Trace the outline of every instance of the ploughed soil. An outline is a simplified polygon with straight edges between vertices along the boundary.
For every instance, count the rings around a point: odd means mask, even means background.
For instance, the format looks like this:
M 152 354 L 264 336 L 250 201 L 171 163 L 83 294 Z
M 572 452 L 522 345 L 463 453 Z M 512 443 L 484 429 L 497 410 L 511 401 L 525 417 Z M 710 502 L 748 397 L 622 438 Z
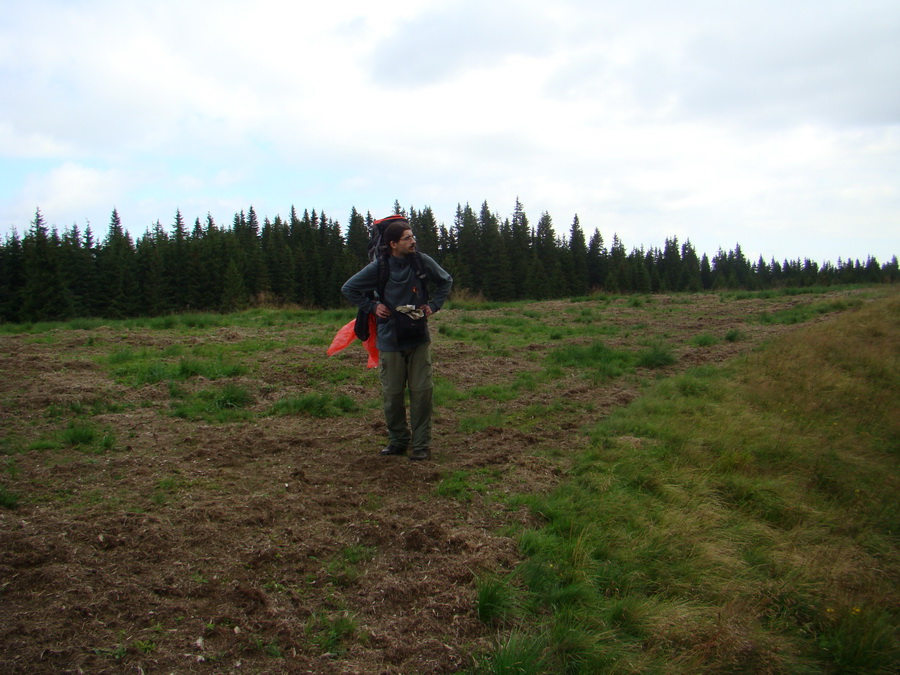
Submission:
M 377 455 L 385 440 L 376 373 L 365 369 L 365 355 L 358 343 L 330 358 L 324 352 L 338 325 L 239 325 L 201 329 L 137 329 L 120 322 L 87 330 L 67 328 L 0 338 L 0 486 L 18 502 L 0 508 L 0 673 L 142 672 L 451 673 L 471 669 L 496 641 L 496 630 L 477 619 L 476 578 L 514 568 L 520 559 L 514 533 L 537 520 L 508 496 L 550 490 L 564 478 L 571 459 L 589 444 L 587 430 L 617 407 L 630 403 L 650 380 L 696 366 L 724 362 L 795 326 L 759 323 L 752 318 L 801 304 L 865 300 L 865 291 L 837 291 L 827 294 L 722 300 L 718 295 L 656 296 L 639 303 L 628 300 L 538 303 L 505 309 L 443 311 L 431 320 L 436 375 L 458 393 L 513 382 L 521 372 L 542 370 L 546 353 L 568 342 L 591 341 L 572 329 L 591 312 L 608 330 L 603 342 L 613 348 L 635 350 L 655 339 L 669 346 L 679 359 L 674 365 L 597 382 L 572 368 L 540 387 L 519 389 L 515 399 L 498 401 L 487 395 L 445 397 L 435 409 L 433 459 L 424 463 Z M 188 393 L 224 384 L 198 377 L 138 386 L 114 377 L 110 356 L 124 349 L 157 351 L 162 360 L 253 340 L 267 342 L 241 359 L 245 374 L 227 379 L 252 393 L 246 419 L 221 423 L 172 415 L 173 400 Z M 268 414 L 277 399 L 322 392 L 347 395 L 360 406 L 356 413 L 329 417 Z M 504 347 L 517 327 L 489 321 L 509 314 L 560 327 L 556 338 Z M 79 441 L 65 431 L 81 422 L 97 430 L 96 438 Z M 466 424 L 492 415 L 515 423 Z M 697 346 L 697 335 L 714 336 L 714 345 Z M 740 339 L 724 339 L 735 328 Z

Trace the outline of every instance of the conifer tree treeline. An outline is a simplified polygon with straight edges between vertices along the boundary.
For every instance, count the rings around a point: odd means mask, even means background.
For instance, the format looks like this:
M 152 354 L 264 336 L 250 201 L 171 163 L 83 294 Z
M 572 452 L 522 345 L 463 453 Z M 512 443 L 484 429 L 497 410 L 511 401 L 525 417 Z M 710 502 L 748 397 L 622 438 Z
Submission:
M 291 210 L 288 219 L 260 220 L 253 207 L 236 215 L 229 227 L 220 226 L 209 216 L 188 226 L 179 210 L 168 229 L 158 222 L 135 241 L 113 209 L 106 237 L 98 241 L 89 226 L 82 231 L 76 225 L 61 232 L 47 225 L 39 209 L 24 236 L 13 231 L 0 246 L 0 322 L 62 320 L 77 317 L 125 318 L 189 311 L 231 311 L 258 304 L 293 304 L 324 309 L 346 305 L 339 291 L 343 282 L 367 262 L 367 245 L 373 217 L 352 209 L 346 229 L 323 213 Z M 430 254 L 455 277 L 454 289 L 465 289 L 491 300 L 545 299 L 585 295 L 596 288 L 615 293 L 641 293 L 736 289 L 759 290 L 773 287 L 892 282 L 899 279 L 897 256 L 881 266 L 871 255 L 864 263 L 849 259 L 820 265 L 810 259 L 748 261 L 738 243 L 733 250 L 699 255 L 689 240 L 666 239 L 661 248 L 630 250 L 614 233 L 609 247 L 597 228 L 587 238 L 577 214 L 562 235 L 558 233 L 551 215 L 544 212 L 533 226 L 518 199 L 511 217 L 502 218 L 483 203 L 477 211 L 468 204 L 458 206 L 451 226 L 438 223 L 431 208 L 405 210 L 395 201 L 394 212 L 408 217 L 421 250 Z

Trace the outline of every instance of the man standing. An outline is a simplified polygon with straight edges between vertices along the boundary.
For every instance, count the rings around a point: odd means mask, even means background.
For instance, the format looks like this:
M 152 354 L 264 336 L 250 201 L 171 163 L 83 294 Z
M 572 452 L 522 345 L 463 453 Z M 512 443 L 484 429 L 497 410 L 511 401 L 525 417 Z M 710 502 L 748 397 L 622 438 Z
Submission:
M 406 219 L 397 215 L 384 230 L 383 239 L 386 255 L 377 258 L 348 280 L 342 287 L 342 294 L 357 307 L 376 316 L 377 330 L 377 345 L 380 355 L 380 379 L 382 387 L 384 413 L 390 442 L 381 452 L 381 456 L 404 455 L 412 445 L 411 460 L 425 460 L 430 457 L 433 385 L 431 352 L 427 318 L 442 307 L 452 287 L 452 277 L 429 256 L 417 251 L 415 238 Z M 406 420 L 405 393 L 408 387 L 410 404 L 409 427 Z

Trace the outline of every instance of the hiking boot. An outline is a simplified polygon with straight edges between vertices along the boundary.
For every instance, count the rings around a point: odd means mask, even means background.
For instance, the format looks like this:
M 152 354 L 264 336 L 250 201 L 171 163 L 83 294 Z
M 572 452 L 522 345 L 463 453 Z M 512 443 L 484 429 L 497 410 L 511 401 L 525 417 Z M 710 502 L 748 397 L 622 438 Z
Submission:
M 410 455 L 409 459 L 413 461 L 427 460 L 430 459 L 430 448 L 418 448 L 413 450 Z
M 406 449 L 407 448 L 391 444 L 386 447 L 380 451 L 380 456 L 387 456 L 406 455 Z

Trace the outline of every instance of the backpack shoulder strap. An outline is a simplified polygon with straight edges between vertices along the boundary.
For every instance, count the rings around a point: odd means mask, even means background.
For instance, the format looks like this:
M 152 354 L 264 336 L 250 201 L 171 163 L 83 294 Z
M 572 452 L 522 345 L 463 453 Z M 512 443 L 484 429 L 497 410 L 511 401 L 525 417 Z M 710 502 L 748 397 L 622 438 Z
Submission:
M 428 275 L 423 262 L 421 256 L 417 251 L 412 256 L 412 264 L 415 275 L 418 277 L 421 283 L 423 299 L 427 303 L 429 298 L 427 286 Z
M 378 255 L 376 259 L 378 266 L 378 273 L 376 287 L 379 300 L 383 302 L 386 287 L 390 274 L 389 260 L 387 255 Z

